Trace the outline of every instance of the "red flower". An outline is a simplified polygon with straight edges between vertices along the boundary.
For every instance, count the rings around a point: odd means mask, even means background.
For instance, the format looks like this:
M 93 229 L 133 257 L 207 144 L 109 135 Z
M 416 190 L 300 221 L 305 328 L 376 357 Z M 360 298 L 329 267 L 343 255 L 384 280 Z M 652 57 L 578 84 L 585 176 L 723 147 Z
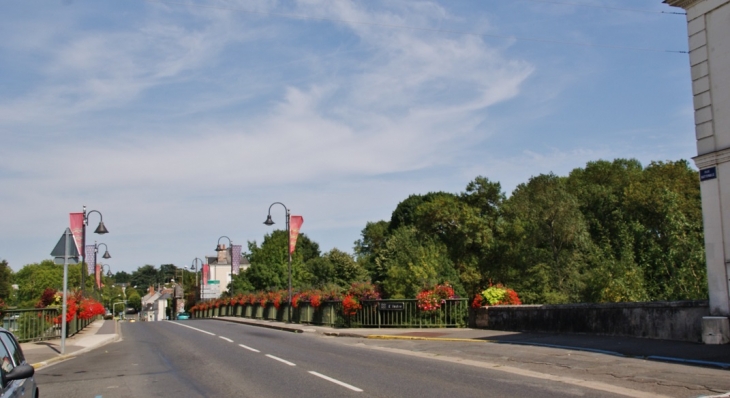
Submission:
M 358 310 L 362 308 L 361 304 L 360 304 L 356 298 L 350 295 L 346 295 L 342 302 L 344 315 L 349 316 L 354 316 Z

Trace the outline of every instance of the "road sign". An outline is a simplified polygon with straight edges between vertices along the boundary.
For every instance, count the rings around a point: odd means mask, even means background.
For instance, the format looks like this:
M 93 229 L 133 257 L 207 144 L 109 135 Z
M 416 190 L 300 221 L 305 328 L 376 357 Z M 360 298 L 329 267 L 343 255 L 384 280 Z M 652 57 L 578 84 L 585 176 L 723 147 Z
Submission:
M 700 181 L 704 181 L 717 178 L 716 167 L 712 167 L 700 170 Z
M 379 302 L 378 305 L 379 310 L 384 311 L 401 311 L 405 309 L 405 303 L 403 302 Z
M 70 228 L 68 227 L 52 251 L 50 256 L 54 256 L 54 262 L 60 265 L 64 264 L 64 259 L 68 258 L 68 264 L 74 264 L 78 263 L 79 252 L 73 239 Z

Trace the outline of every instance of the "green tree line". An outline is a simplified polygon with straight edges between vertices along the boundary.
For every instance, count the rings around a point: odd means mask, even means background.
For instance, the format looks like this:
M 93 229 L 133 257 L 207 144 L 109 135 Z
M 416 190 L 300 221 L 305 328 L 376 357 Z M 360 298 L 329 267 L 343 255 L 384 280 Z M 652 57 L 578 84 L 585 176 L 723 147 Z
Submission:
M 346 289 L 351 283 L 370 281 L 379 287 L 384 298 L 412 298 L 424 288 L 448 282 L 459 296 L 469 297 L 491 285 L 501 283 L 517 291 L 524 303 L 567 303 L 707 299 L 707 287 L 699 178 L 686 161 L 652 162 L 645 167 L 636 160 L 594 161 L 563 176 L 542 173 L 517 186 L 508 198 L 499 183 L 479 175 L 459 193 L 435 192 L 409 196 L 397 205 L 389 220 L 368 222 L 355 242 L 352 255 L 336 248 L 325 253 L 305 234 L 300 233 L 292 259 L 292 282 L 295 289 Z M 284 230 L 276 230 L 264 236 L 262 243 L 248 242 L 247 258 L 251 266 L 234 277 L 227 294 L 266 290 L 286 289 L 288 285 L 288 238 Z M 0 298 L 15 305 L 32 307 L 46 287 L 61 289 L 62 268 L 47 260 L 13 273 L 5 261 L 0 262 Z M 114 283 L 128 283 L 127 295 L 144 296 L 150 286 L 169 285 L 170 281 L 181 277 L 186 292 L 194 292 L 194 275 L 170 263 L 159 266 L 145 265 L 130 273 L 120 272 L 104 280 L 107 297 L 115 296 Z M 81 266 L 72 264 L 69 269 L 69 286 L 80 286 Z M 91 290 L 94 278 L 87 278 L 87 288 Z
M 593 161 L 563 177 L 544 173 L 519 184 L 508 198 L 497 183 L 479 175 L 460 193 L 435 192 L 410 196 L 398 204 L 389 220 L 368 222 L 354 245 L 354 257 L 337 249 L 321 255 L 317 244 L 304 235 L 300 236 L 292 261 L 292 278 L 295 289 L 345 287 L 354 282 L 370 280 L 380 287 L 385 298 L 411 298 L 424 288 L 448 281 L 460 296 L 470 296 L 492 284 L 502 283 L 518 291 L 524 303 L 565 303 L 707 299 L 707 287 L 698 174 L 685 161 L 653 162 L 645 167 L 636 160 Z M 235 277 L 230 287 L 230 294 L 257 290 L 286 289 L 288 284 L 286 231 L 275 231 L 265 236 L 262 243 L 249 242 L 247 255 L 251 264 L 249 269 Z

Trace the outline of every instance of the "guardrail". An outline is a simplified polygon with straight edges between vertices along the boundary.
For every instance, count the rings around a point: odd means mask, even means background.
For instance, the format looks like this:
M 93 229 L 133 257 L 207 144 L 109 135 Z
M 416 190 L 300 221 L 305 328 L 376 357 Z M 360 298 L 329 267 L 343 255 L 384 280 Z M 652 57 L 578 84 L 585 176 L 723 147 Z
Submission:
M 452 299 L 443 301 L 439 309 L 432 311 L 423 311 L 419 309 L 417 300 L 413 299 L 403 300 L 365 300 L 361 302 L 362 307 L 353 316 L 347 316 L 343 314 L 342 301 L 325 301 L 318 307 L 314 307 L 307 303 L 301 303 L 296 307 L 292 309 L 292 323 L 319 325 L 346 328 L 351 327 L 379 328 L 396 327 L 400 328 L 461 327 L 467 327 L 468 323 L 469 304 L 467 299 Z M 284 322 L 288 322 L 288 304 L 282 304 L 277 308 L 272 304 L 262 305 L 258 304 L 249 304 L 223 305 L 193 312 L 193 318 L 203 318 L 223 316 L 231 316 Z
M 58 321 L 60 318 L 60 309 L 56 308 L 43 308 L 39 309 L 25 309 L 7 310 L 3 311 L 2 324 L 3 327 L 13 333 L 20 342 L 51 340 L 61 337 L 62 329 L 61 325 Z M 67 325 L 67 337 L 73 336 L 98 318 L 84 319 L 80 319 L 75 316 Z

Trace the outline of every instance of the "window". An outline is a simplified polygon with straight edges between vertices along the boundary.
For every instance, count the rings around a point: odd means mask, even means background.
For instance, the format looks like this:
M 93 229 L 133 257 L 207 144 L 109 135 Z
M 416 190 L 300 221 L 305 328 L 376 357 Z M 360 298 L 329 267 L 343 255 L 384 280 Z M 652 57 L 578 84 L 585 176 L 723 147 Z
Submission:
M 0 344 L 0 367 L 3 374 L 11 371 L 14 367 L 12 360 L 12 355 L 8 351 L 4 345 L 5 344 Z M 7 386 L 4 384 L 1 385 L 3 389 Z M 0 379 L 1 384 L 4 377 Z
M 24 361 L 24 357 L 21 350 L 18 346 L 14 338 L 8 333 L 4 332 L 0 332 L 0 339 L 6 348 L 10 355 L 14 363 L 12 367 L 20 365 Z

